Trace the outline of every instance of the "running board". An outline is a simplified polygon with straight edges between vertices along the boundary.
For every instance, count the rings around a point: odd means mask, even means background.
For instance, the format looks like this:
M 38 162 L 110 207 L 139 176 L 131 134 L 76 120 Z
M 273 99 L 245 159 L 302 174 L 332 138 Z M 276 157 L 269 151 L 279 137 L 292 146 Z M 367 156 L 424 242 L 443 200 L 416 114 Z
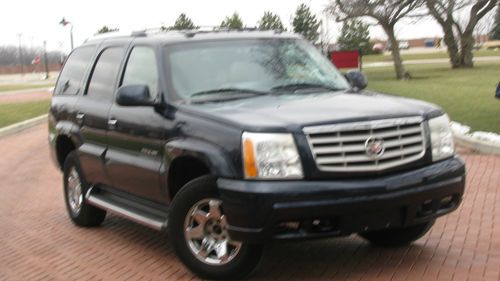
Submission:
M 96 187 L 91 187 L 86 194 L 86 202 L 89 204 L 104 210 L 109 211 L 115 214 L 130 220 L 149 227 L 159 231 L 165 230 L 167 226 L 168 212 L 154 208 L 145 205 L 131 200 L 110 192 L 104 191 Z

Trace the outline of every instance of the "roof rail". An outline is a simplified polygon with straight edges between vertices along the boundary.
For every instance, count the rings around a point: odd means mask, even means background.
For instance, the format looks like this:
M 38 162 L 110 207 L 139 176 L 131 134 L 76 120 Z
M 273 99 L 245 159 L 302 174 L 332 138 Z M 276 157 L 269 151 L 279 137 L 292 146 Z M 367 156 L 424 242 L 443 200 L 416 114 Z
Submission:
M 200 26 L 195 29 L 180 30 L 176 30 L 161 26 L 162 27 L 149 28 L 133 31 L 117 31 L 109 32 L 101 34 L 97 34 L 92 37 L 86 39 L 85 42 L 102 39 L 114 38 L 127 37 L 145 37 L 149 35 L 155 35 L 165 33 L 173 33 L 182 34 L 187 37 L 193 37 L 198 34 L 210 33 L 231 32 L 255 32 L 259 31 L 266 32 L 282 33 L 282 31 L 276 30 L 262 30 L 256 27 L 230 28 L 226 27 L 214 26 Z

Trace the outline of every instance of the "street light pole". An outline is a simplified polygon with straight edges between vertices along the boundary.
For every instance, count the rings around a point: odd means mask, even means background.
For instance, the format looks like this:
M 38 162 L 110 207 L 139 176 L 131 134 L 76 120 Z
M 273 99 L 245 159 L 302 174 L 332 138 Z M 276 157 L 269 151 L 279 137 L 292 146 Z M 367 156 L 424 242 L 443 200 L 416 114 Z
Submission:
M 22 50 L 21 39 L 23 34 L 21 33 L 18 34 L 19 44 L 18 46 L 19 58 L 21 70 L 22 75 L 24 75 L 24 62 Z
M 68 21 L 63 17 L 61 21 L 58 23 L 62 25 L 62 26 L 71 25 L 70 28 L 70 39 L 71 49 L 72 51 L 74 47 L 73 38 L 73 25 L 72 23 Z
M 45 78 L 45 80 L 49 79 L 49 68 L 47 56 L 46 47 L 46 42 L 44 39 L 43 44 L 43 54 L 44 58 L 45 72 L 46 72 L 44 80 Z

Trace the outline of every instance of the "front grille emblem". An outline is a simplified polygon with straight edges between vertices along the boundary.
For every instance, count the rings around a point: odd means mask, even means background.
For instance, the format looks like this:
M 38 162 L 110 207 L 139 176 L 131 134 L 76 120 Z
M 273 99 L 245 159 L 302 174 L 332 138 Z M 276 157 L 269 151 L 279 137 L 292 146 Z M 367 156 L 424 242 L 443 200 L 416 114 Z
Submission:
M 365 150 L 367 155 L 372 158 L 378 158 L 382 156 L 385 150 L 384 142 L 383 139 L 375 137 L 370 137 L 366 140 L 365 145 Z

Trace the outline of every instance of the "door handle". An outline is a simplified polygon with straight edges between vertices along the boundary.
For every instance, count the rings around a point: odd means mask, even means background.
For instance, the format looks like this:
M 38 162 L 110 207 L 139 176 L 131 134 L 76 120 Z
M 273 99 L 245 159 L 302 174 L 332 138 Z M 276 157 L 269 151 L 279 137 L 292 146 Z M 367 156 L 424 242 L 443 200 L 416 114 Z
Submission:
M 109 119 L 108 122 L 108 126 L 112 129 L 116 128 L 116 126 L 118 122 L 118 120 L 114 119 Z
M 83 122 L 83 118 L 84 120 L 85 114 L 83 113 L 77 113 L 75 117 L 77 122 L 80 124 L 84 123 Z

